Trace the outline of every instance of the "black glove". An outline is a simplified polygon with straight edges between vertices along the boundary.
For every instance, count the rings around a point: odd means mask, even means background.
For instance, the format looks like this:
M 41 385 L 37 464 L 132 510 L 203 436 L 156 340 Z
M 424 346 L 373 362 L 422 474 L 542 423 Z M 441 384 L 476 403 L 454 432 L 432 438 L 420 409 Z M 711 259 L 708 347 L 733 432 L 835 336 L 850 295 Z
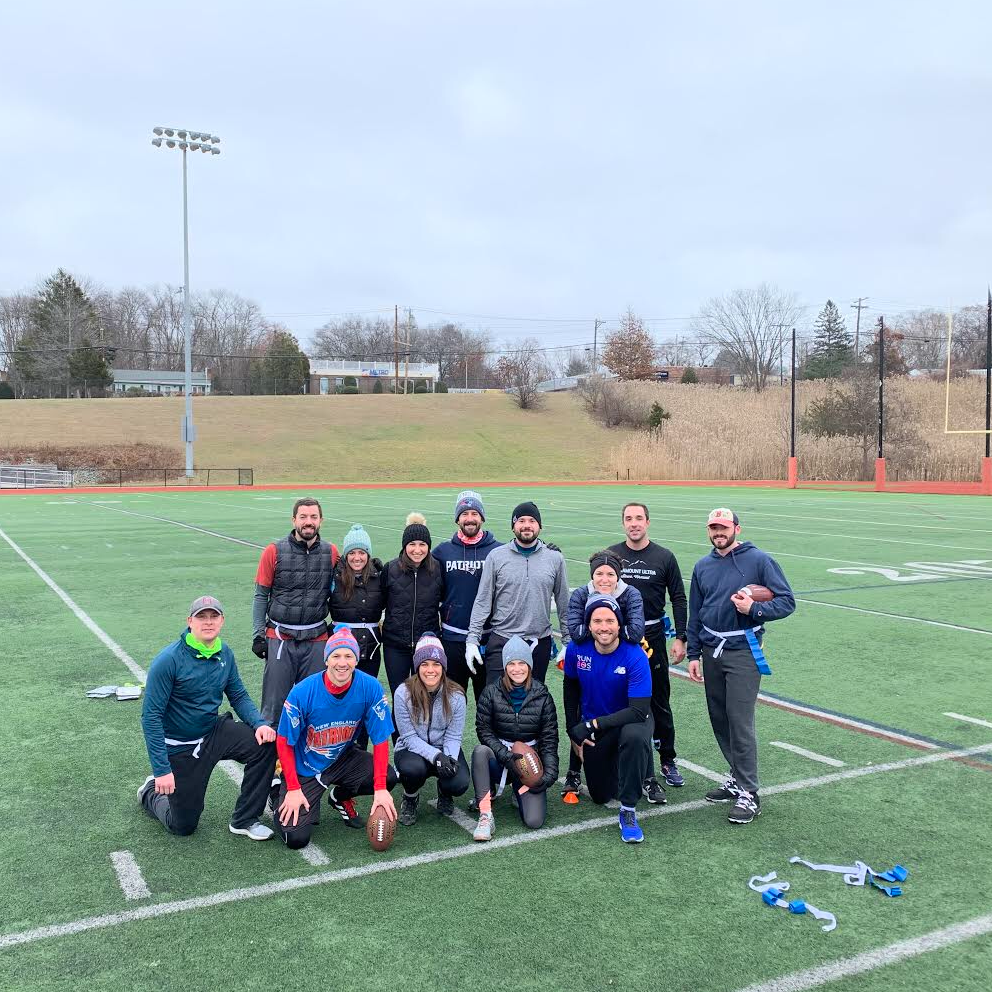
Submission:
M 549 549 L 561 553 L 561 548 L 552 542 L 545 541 L 545 546 Z
M 434 762 L 440 778 L 451 778 L 457 773 L 459 764 L 456 759 L 441 752 L 435 757 Z
M 376 570 L 380 572 L 382 571 L 384 566 L 382 560 L 378 558 L 373 558 L 372 563 Z
M 253 639 L 251 650 L 258 657 L 263 660 L 265 660 L 267 655 L 267 638 L 263 635 L 256 635 Z
M 596 730 L 591 721 L 584 721 L 575 725 L 569 729 L 569 737 L 578 745 L 582 745 L 585 740 L 595 743 L 596 735 Z

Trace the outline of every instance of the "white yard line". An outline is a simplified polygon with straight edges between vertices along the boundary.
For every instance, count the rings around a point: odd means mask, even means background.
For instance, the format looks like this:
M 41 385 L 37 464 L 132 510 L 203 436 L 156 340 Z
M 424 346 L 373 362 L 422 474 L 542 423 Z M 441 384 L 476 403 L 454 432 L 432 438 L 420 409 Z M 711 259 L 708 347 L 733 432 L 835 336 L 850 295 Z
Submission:
M 470 834 L 474 834 L 476 826 L 476 821 L 472 820 L 467 814 L 455 806 L 453 814 L 449 817 L 446 817 Z M 428 805 L 436 810 L 437 804 L 437 799 L 429 800 Z
M 90 505 L 137 517 L 166 523 L 243 546 L 259 549 L 264 549 L 265 545 L 240 539 L 191 524 L 136 511 L 124 509 L 123 507 L 110 506 L 90 501 Z
M 150 897 L 151 893 L 144 879 L 134 856 L 130 851 L 118 851 L 110 853 L 110 858 L 120 886 L 127 900 L 136 900 Z
M 761 981 L 740 990 L 740 992 L 797 992 L 818 987 L 843 978 L 864 973 L 955 944 L 992 932 L 992 914 L 990 914 L 859 954 L 849 958 L 836 960 L 824 965 L 772 979 Z
M 955 719 L 963 721 L 987 728 L 992 728 L 992 722 L 973 717 L 951 712 L 947 712 L 942 715 Z
M 129 922 L 204 909 L 429 864 L 466 857 L 616 825 L 616 817 L 608 816 L 501 837 L 484 844 L 474 843 L 397 859 L 374 862 L 346 869 L 303 876 L 148 906 L 0 935 L 0 950 L 34 942 L 119 926 Z M 960 751 L 944 752 L 787 783 L 761 790 L 763 795 L 781 794 L 809 789 L 839 781 L 906 769 L 969 756 L 992 750 L 991 742 Z M 698 799 L 670 805 L 653 807 L 638 814 L 641 820 L 712 807 L 704 799 Z
M 983 634 L 992 637 L 992 631 L 923 618 L 884 612 L 844 605 L 796 597 L 797 603 L 833 608 L 886 618 L 901 620 L 971 633 Z
M 677 759 L 677 763 L 680 768 L 685 768 L 696 774 L 715 782 L 722 784 L 728 779 L 730 773 L 721 774 L 686 759 L 680 755 Z
M 0 528 L 0 536 L 51 589 L 58 595 L 85 627 L 89 630 L 144 684 L 147 677 L 146 671 L 115 641 L 59 586 Z M 310 864 L 323 865 L 330 863 L 326 854 L 314 845 L 310 844 L 299 852 Z M 240 786 L 242 772 L 240 767 L 230 762 L 221 762 L 220 767 Z
M 826 756 L 786 742 L 774 741 L 769 741 L 770 746 L 774 746 L 812 760 L 837 768 L 845 767 L 845 762 Z

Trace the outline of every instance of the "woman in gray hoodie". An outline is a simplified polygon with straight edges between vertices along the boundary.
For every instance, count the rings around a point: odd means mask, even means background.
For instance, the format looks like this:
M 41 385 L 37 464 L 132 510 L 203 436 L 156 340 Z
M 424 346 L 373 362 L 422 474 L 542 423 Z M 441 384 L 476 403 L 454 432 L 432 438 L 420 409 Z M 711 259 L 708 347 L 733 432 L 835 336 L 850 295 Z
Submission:
M 453 797 L 466 793 L 470 780 L 469 769 L 461 748 L 466 712 L 465 692 L 460 685 L 447 677 L 447 659 L 441 642 L 435 634 L 427 632 L 417 642 L 413 657 L 413 674 L 396 689 L 393 713 L 398 737 L 394 751 L 394 761 L 404 792 L 399 813 L 399 822 L 408 826 L 416 824 L 420 791 L 429 776 L 438 780 L 437 810 L 440 814 L 451 816 L 454 810 Z

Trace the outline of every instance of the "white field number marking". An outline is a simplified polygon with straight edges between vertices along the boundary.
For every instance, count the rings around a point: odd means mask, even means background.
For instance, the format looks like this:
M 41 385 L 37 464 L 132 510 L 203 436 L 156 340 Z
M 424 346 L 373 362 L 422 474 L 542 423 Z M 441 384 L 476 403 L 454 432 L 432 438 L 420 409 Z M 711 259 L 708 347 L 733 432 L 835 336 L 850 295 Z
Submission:
M 957 577 L 992 578 L 992 560 L 962 560 L 954 562 L 909 562 L 898 568 L 877 566 L 866 566 L 855 568 L 833 568 L 826 570 L 833 574 L 858 576 L 870 574 L 877 574 L 894 582 L 914 582 Z M 903 568 L 913 570 L 904 572 Z

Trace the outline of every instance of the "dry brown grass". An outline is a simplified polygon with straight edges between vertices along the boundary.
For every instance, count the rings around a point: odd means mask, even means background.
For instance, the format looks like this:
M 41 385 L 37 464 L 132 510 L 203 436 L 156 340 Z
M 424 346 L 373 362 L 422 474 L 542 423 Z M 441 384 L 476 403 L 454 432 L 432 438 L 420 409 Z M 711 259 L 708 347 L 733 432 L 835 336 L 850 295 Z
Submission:
M 617 385 L 627 394 L 628 401 L 640 404 L 646 416 L 653 402 L 659 402 L 672 416 L 659 433 L 638 432 L 619 437 L 611 452 L 610 473 L 634 479 L 711 479 L 742 480 L 785 479 L 789 444 L 789 387 L 774 386 L 759 395 L 733 387 L 628 382 Z M 886 382 L 887 394 L 906 412 L 907 430 L 915 440 L 886 446 L 888 477 L 892 480 L 978 480 L 984 445 L 983 435 L 944 435 L 944 382 L 892 380 Z M 825 439 L 799 433 L 796 446 L 801 480 L 856 480 L 861 476 L 862 452 L 842 439 Z M 950 427 L 977 429 L 984 424 L 984 380 L 974 378 L 951 381 Z M 799 418 L 811 401 L 823 396 L 828 387 L 824 381 L 797 383 Z

